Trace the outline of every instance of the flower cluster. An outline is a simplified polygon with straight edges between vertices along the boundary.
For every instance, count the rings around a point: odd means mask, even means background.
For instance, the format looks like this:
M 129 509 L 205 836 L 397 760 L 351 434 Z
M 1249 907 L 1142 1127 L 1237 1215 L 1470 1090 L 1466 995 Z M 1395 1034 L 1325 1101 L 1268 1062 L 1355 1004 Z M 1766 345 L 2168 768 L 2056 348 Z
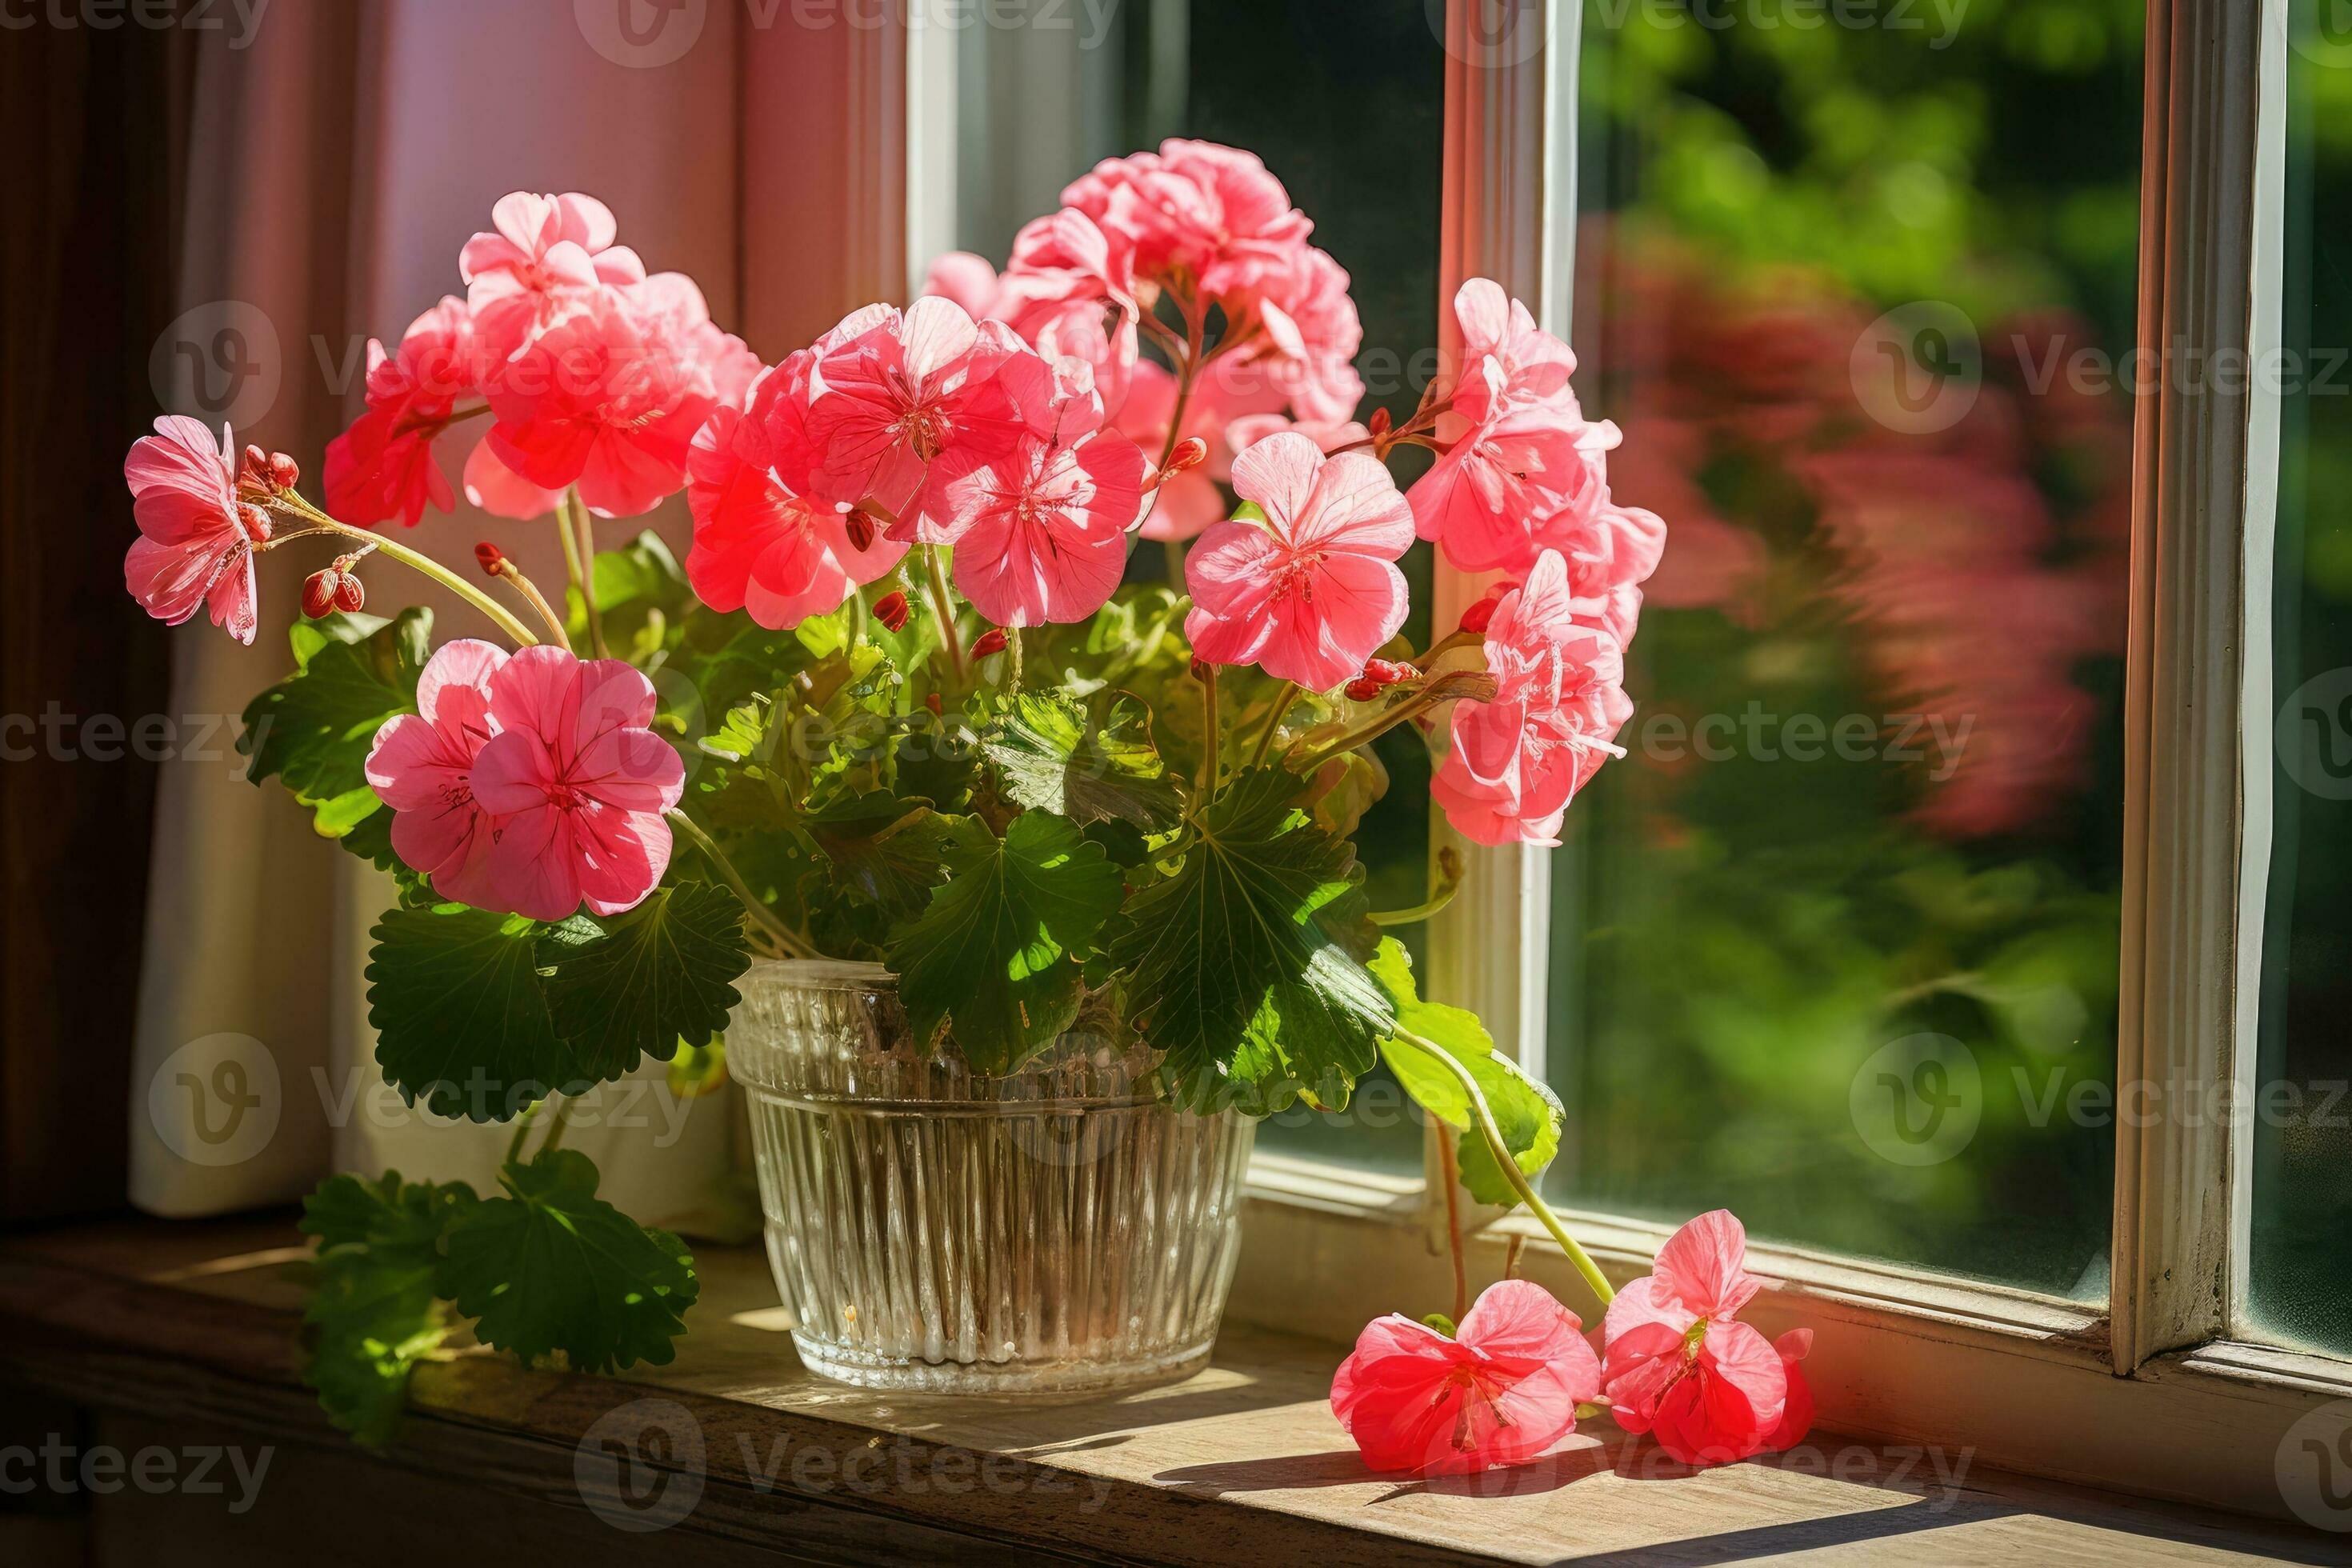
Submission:
M 490 421 L 461 461 L 467 500 L 496 515 L 527 520 L 550 513 L 571 486 L 591 510 L 608 517 L 642 514 L 683 484 L 690 441 L 717 407 L 739 402 L 758 364 L 746 346 L 713 325 L 701 291 L 682 273 L 648 274 L 635 251 L 616 244 L 613 213 L 592 196 L 513 194 L 496 204 L 493 231 L 475 234 L 459 256 L 467 298 L 447 297 L 413 321 L 394 351 L 370 340 L 364 412 L 326 451 L 327 507 L 346 521 L 418 523 L 427 506 L 452 510 L 455 494 L 436 451 L 444 436 L 486 414 Z
M 1811 1330 L 1792 1330 L 1776 1343 L 1736 1317 L 1762 1283 L 1745 1271 L 1746 1237 L 1738 1218 L 1719 1209 L 1686 1223 L 1659 1251 L 1651 1275 L 1633 1280 L 1608 1304 L 1597 1353 L 1577 1316 L 1532 1282 L 1509 1279 L 1487 1289 L 1453 1332 L 1393 1313 L 1369 1323 L 1333 1378 L 1331 1406 L 1373 1470 L 1419 1475 L 1475 1472 L 1538 1458 L 1575 1431 L 1579 1406 L 1604 1406 L 1626 1433 L 1649 1433 L 1670 1458 L 1693 1467 L 1721 1464 L 1797 1445 L 1811 1428 L 1814 1401 L 1800 1363 L 1811 1348 Z
M 429 876 L 441 895 L 480 908 L 546 921 L 566 920 L 582 906 L 604 915 L 635 907 L 657 885 L 671 858 L 671 831 L 663 816 L 681 796 L 685 773 L 679 754 L 651 731 L 656 694 L 645 674 L 615 659 L 581 661 L 567 651 L 541 645 L 510 656 L 481 640 L 460 639 L 443 645 L 420 674 L 415 714 L 396 716 L 378 730 L 365 765 L 366 780 L 394 814 L 391 842 L 404 862 Z

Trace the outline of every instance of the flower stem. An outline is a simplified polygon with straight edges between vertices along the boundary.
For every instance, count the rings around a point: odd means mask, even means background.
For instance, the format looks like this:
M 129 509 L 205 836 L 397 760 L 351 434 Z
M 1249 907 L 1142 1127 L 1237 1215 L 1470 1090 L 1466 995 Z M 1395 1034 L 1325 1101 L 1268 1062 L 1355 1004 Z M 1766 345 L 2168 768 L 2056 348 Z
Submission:
M 1203 745 L 1198 784 L 1198 793 L 1205 800 L 1212 795 L 1218 777 L 1222 749 L 1219 685 L 1216 664 L 1202 663 L 1200 667 L 1204 716 Z
M 1190 299 L 1178 301 L 1187 327 L 1185 349 L 1178 367 L 1178 385 L 1170 418 L 1168 433 L 1155 468 L 1165 468 L 1181 437 L 1182 422 L 1202 361 L 1202 344 L 1205 312 Z
M 683 812 L 674 808 L 667 814 L 669 823 L 702 853 L 745 907 L 746 911 L 786 957 L 814 958 L 820 955 L 807 940 L 787 924 L 751 890 L 744 879 L 715 842 Z
M 923 552 L 929 595 L 955 685 L 961 689 L 967 678 L 961 638 L 957 628 L 951 593 L 936 546 L 923 546 Z
M 567 508 L 572 526 L 577 530 L 576 560 L 568 555 L 567 563 L 574 573 L 574 581 L 581 594 L 591 648 L 596 658 L 612 658 L 604 632 L 593 587 L 595 548 L 591 515 L 575 485 L 569 489 L 558 514 L 562 516 Z
M 1599 1267 L 1570 1234 L 1535 1190 L 1511 1153 L 1476 1080 L 1465 1064 L 1435 1044 L 1400 1027 L 1398 1037 L 1417 1047 L 1455 1078 L 1465 1095 L 1474 1121 L 1485 1140 L 1495 1163 L 1521 1202 L 1538 1217 L 1578 1269 L 1605 1309 L 1616 1294 Z
M 572 651 L 567 631 L 561 617 L 556 616 L 551 606 L 533 582 L 509 558 L 501 558 L 498 575 L 512 584 L 517 591 L 534 610 L 550 629 L 553 642 L 567 652 Z
M 1251 756 L 1249 765 L 1253 769 L 1263 764 L 1270 752 L 1282 722 L 1301 693 L 1301 689 L 1296 681 L 1286 681 L 1282 694 L 1268 715 Z
M 1469 1298 L 1464 1233 L 1461 1215 L 1459 1170 L 1453 1131 L 1441 1125 L 1437 1132 L 1445 1196 L 1447 1226 L 1454 1282 L 1453 1320 L 1458 1324 L 1469 1310 Z
M 570 1110 L 573 1100 L 559 1094 L 553 1097 L 555 1108 L 548 1131 L 538 1151 L 539 1155 L 544 1155 L 561 1147 L 570 1122 Z
M 546 1103 L 546 1099 L 533 1100 L 516 1118 L 513 1132 L 506 1150 L 503 1163 L 511 1164 L 518 1163 L 528 1133 L 538 1114 Z
M 1459 694 L 1439 695 L 1434 686 L 1391 707 L 1328 742 L 1304 759 L 1291 759 L 1289 765 L 1303 773 L 1335 757 L 1366 744 L 1398 725 Z
M 459 595 L 485 615 L 519 647 L 535 646 L 540 640 L 523 622 L 481 590 L 431 557 L 372 531 L 333 519 L 290 491 L 281 499 L 280 504 L 331 531 L 373 545 L 383 554 L 417 571 Z

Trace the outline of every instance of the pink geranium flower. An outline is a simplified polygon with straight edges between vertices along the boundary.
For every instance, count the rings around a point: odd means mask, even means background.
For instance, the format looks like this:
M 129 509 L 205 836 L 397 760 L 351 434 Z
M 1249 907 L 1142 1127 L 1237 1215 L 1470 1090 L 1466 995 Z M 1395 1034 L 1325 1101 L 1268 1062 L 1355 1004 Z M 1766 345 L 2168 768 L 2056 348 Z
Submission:
M 1108 412 L 1116 413 L 1129 397 L 1130 379 L 1139 364 L 1138 318 L 1131 263 L 1125 243 L 1106 235 L 1083 213 L 1068 208 L 1026 225 L 1014 241 L 1012 258 L 986 314 L 1003 322 L 1048 361 L 1064 356 L 1085 360 L 1093 369 L 1096 391 Z
M 644 674 L 616 659 L 582 661 L 562 649 L 541 644 L 514 654 L 488 678 L 487 716 L 492 731 L 473 759 L 469 784 L 475 801 L 492 816 L 494 843 L 481 869 L 488 891 L 470 902 L 544 921 L 568 919 L 584 903 L 596 915 L 616 913 L 636 905 L 656 886 L 670 859 L 673 837 L 663 814 L 677 805 L 683 790 L 684 768 L 677 752 L 648 729 L 656 707 L 656 690 Z
M 483 641 L 458 638 L 438 648 L 419 676 L 416 714 L 396 716 L 378 729 L 365 765 L 366 779 L 394 815 L 391 832 L 392 846 L 405 864 L 430 878 L 438 895 L 493 909 L 498 896 L 488 870 L 497 841 L 496 821 L 476 798 L 471 784 L 476 758 L 495 730 L 488 712 L 492 679 L 508 662 L 507 653 Z
M 487 438 L 499 462 L 529 484 L 554 491 L 576 483 L 588 507 L 607 517 L 640 514 L 683 487 L 689 444 L 714 407 L 740 396 L 759 366 L 746 348 L 711 325 L 698 289 L 677 274 L 662 274 L 630 290 L 607 290 L 542 333 L 489 383 L 488 398 L 497 422 Z
M 1632 1433 L 1653 1432 L 1661 1447 L 1683 1464 L 1704 1465 L 1730 1462 L 1760 1452 L 1780 1426 L 1789 1398 L 1789 1379 L 1782 1354 L 1761 1332 L 1736 1318 L 1762 1285 L 1744 1269 L 1746 1237 L 1739 1221 L 1727 1210 L 1716 1210 L 1689 1221 L 1659 1250 L 1652 1274 L 1633 1281 L 1614 1298 L 1604 1318 L 1602 1387 L 1619 1426 Z
M 1272 279 L 1256 308 L 1269 347 L 1256 351 L 1255 359 L 1284 389 L 1301 419 L 1328 423 L 1349 419 L 1362 398 L 1365 386 L 1351 364 L 1363 339 L 1360 320 L 1349 290 L 1349 276 L 1330 255 L 1312 246 L 1302 246 L 1290 270 Z
M 1211 297 L 1253 293 L 1271 273 L 1286 269 L 1312 226 L 1259 158 L 1244 151 L 1200 141 L 1169 139 L 1158 152 L 1106 160 L 1065 189 L 1062 199 L 1132 247 L 1138 272 L 1157 277 L 1181 271 Z
M 1496 395 L 1517 403 L 1556 404 L 1573 413 L 1577 407 L 1570 384 L 1576 363 L 1569 345 L 1539 327 L 1523 302 L 1511 299 L 1493 279 L 1479 278 L 1465 281 L 1457 291 L 1454 307 L 1462 335 L 1464 364 L 1475 367 L 1491 359 L 1501 374 L 1492 378 L 1475 374 L 1464 375 L 1459 389 L 1473 404 L 1460 410 L 1475 419 L 1483 412 L 1482 400 Z
M 1479 844 L 1555 844 L 1567 805 L 1608 756 L 1623 754 L 1612 740 L 1633 707 L 1622 689 L 1622 649 L 1615 637 L 1591 618 L 1599 607 L 1570 594 L 1566 563 L 1557 552 L 1546 552 L 1522 585 L 1501 594 L 1486 629 L 1484 653 L 1498 689 L 1492 701 L 1458 703 L 1452 713 L 1450 748 L 1432 784 L 1433 797 L 1462 834 Z
M 575 193 L 550 196 L 518 191 L 500 199 L 493 209 L 494 232 L 475 233 L 460 252 L 460 273 L 470 287 L 468 301 L 476 317 L 484 360 L 493 363 L 508 360 L 526 348 L 538 332 L 593 295 L 601 286 L 627 286 L 645 280 L 645 268 L 634 250 L 614 245 L 617 226 L 610 209 L 595 198 Z
M 1265 521 L 1229 520 L 1205 531 L 1186 559 L 1186 578 L 1194 601 L 1184 628 L 1198 658 L 1218 664 L 1257 664 L 1270 674 L 1313 690 L 1328 690 L 1358 674 L 1370 656 L 1399 632 L 1407 610 L 1407 587 L 1394 563 L 1412 543 L 1411 512 L 1382 464 L 1360 452 L 1327 458 L 1307 437 L 1286 431 L 1260 442 L 1234 460 L 1234 488 L 1265 512 Z
M 1505 1279 L 1485 1289 L 1451 1338 L 1423 1323 L 1392 1313 L 1371 1321 L 1335 1374 L 1330 1395 L 1333 1411 L 1374 1471 L 1422 1475 L 1472 1473 L 1538 1458 L 1574 1431 L 1578 1405 L 1596 1399 L 1601 1370 L 1577 1316 L 1530 1280 Z
M 387 353 L 380 341 L 369 340 L 365 413 L 326 447 L 324 478 L 329 510 L 348 521 L 369 523 L 397 518 L 406 526 L 416 526 L 428 504 L 444 513 L 454 510 L 455 493 L 435 458 L 434 442 L 448 426 L 458 396 L 476 390 L 473 322 L 465 301 L 446 297 L 411 323 L 394 353 Z
M 932 504 L 941 539 L 954 546 L 955 585 L 983 617 L 999 626 L 1018 627 L 1084 620 L 1102 606 L 1118 586 L 1126 560 L 1126 535 L 1140 510 L 1146 460 L 1135 444 L 1115 431 L 1100 430 L 1102 413 L 1083 362 L 1065 360 L 1056 367 L 1025 353 L 1007 361 L 1000 374 L 1002 391 L 1021 424 L 1010 449 L 994 456 L 973 445 L 952 448 L 936 465 Z
M 931 462 L 953 448 L 987 459 L 1008 451 L 1020 426 L 994 385 L 998 367 L 1021 346 L 1002 323 L 977 324 L 959 305 L 940 296 L 919 298 L 903 312 L 884 307 L 859 332 L 827 348 L 814 363 L 808 423 L 810 437 L 824 456 L 814 494 L 842 505 L 877 504 L 898 521 L 896 534 L 937 540 L 937 530 L 922 527 L 925 509 L 918 502 Z
M 231 432 L 224 426 L 217 451 L 201 422 L 173 415 L 154 421 L 155 435 L 135 440 L 123 467 L 142 537 L 131 544 L 125 560 L 125 586 L 150 615 L 172 626 L 183 625 L 201 607 L 208 607 L 211 621 L 249 646 L 258 628 L 252 548 L 268 536 L 266 521 L 256 525 L 241 512 L 236 495 Z
M 721 612 L 743 607 L 760 625 L 781 629 L 839 607 L 855 586 L 883 577 L 905 553 L 907 546 L 876 535 L 861 549 L 851 537 L 842 510 L 802 496 L 786 476 L 804 477 L 803 405 L 794 396 L 794 384 L 810 356 L 803 353 L 761 377 L 743 413 L 721 405 L 697 437 L 688 458 L 687 495 L 694 521 L 694 542 L 686 564 L 689 583 L 702 602 Z

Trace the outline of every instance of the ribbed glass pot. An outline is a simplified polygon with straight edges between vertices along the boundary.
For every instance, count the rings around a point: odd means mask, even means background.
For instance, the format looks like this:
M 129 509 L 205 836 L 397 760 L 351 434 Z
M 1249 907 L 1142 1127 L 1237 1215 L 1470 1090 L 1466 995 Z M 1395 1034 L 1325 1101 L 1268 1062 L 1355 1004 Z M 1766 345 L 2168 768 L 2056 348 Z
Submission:
M 1238 1206 L 1255 1123 L 1232 1111 L 1202 1117 L 1160 1104 L 1148 1088 L 1151 1054 L 1138 1042 L 1079 1026 L 1013 1074 L 975 1075 L 951 1048 L 923 1052 L 910 1036 L 892 976 L 877 964 L 755 962 L 727 1034 L 729 1069 L 750 1100 L 768 1254 L 804 1363 L 820 1374 L 861 1386 L 962 1392 L 1103 1389 L 1176 1375 L 1206 1363 L 1238 1256 Z

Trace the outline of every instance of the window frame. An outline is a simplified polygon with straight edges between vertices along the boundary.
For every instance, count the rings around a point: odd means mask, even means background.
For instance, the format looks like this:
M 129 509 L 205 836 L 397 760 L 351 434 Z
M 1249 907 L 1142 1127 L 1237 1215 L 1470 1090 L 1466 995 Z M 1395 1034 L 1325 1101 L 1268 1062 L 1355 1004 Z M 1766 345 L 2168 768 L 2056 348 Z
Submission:
M 1756 1247 L 1750 1265 L 1772 1282 L 1748 1314 L 1771 1333 L 1803 1322 L 1817 1331 L 1810 1370 L 1824 1428 L 1968 1452 L 1988 1464 L 2254 1513 L 2283 1514 L 2274 1466 L 2288 1426 L 2352 1393 L 2352 1362 L 2232 1339 L 2243 1322 L 2252 1140 L 2229 1119 L 2117 1118 L 2111 1302 L 2100 1309 L 1999 1285 L 1796 1247 Z M 2117 1083 L 2252 1085 L 2270 805 L 2270 587 L 2279 409 L 2256 377 L 2185 393 L 2168 373 L 2136 406 L 2130 605 L 2126 690 L 2126 799 Z M 2278 342 L 2288 0 L 2147 0 L 2137 364 L 2215 363 Z M 1447 353 L 1458 348 L 1449 301 L 1463 278 L 1493 276 L 1563 334 L 1569 323 L 1575 226 L 1576 63 L 1583 0 L 1447 0 L 1440 321 Z M 1233 1317 L 1346 1341 L 1381 1309 L 1451 1299 L 1443 1166 L 1432 1134 L 1420 1179 L 1265 1151 L 1251 1164 Z M 1432 838 L 1468 862 L 1464 893 L 1430 924 L 1430 993 L 1481 1013 L 1500 1046 L 1538 1076 L 1546 1065 L 1551 878 L 1549 851 L 1469 847 L 1438 825 Z M 1497 1276 L 1507 1249 L 1573 1308 L 1590 1296 L 1532 1216 L 1479 1208 L 1460 1194 L 1476 1279 Z M 932 118 L 910 106 L 908 233 L 936 234 L 952 207 L 952 146 Z M 1562 1216 L 1615 1282 L 1642 1274 L 1671 1227 L 1570 1210 Z M 1438 563 L 1433 617 L 1446 625 L 1487 585 Z M 941 28 L 908 65 L 938 83 Z

